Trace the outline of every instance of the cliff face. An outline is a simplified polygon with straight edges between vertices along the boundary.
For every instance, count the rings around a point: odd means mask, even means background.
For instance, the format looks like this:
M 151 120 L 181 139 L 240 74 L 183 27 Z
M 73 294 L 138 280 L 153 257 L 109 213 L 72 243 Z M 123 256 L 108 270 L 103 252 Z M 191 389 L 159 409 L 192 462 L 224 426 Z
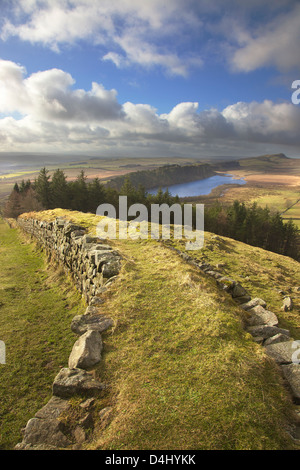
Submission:
M 133 172 L 129 176 L 132 184 L 137 188 L 140 183 L 145 189 L 151 189 L 157 187 L 166 187 L 180 183 L 185 183 L 206 178 L 215 175 L 215 173 L 211 165 L 207 164 L 201 164 L 197 165 L 189 165 L 185 166 L 175 165 L 167 165 L 153 170 Z M 112 179 L 108 184 L 115 189 L 120 190 L 125 181 L 126 175 Z

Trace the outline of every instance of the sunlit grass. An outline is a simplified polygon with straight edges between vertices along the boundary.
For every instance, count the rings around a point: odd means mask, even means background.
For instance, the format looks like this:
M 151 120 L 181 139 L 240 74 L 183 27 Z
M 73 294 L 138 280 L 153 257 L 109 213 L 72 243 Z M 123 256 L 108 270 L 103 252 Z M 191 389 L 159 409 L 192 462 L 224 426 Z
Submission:
M 33 244 L 28 244 L 16 229 L 9 229 L 8 225 L 0 219 L 0 262 L 1 266 L 0 277 L 0 338 L 6 344 L 6 364 L 0 366 L 0 449 L 10 449 L 22 440 L 21 430 L 26 424 L 51 396 L 53 379 L 62 367 L 66 366 L 75 337 L 70 328 L 71 321 L 74 315 L 85 312 L 80 294 L 76 292 L 62 269 L 54 266 L 47 267 L 45 256 Z
M 116 281 L 105 294 L 101 312 L 113 318 L 116 327 L 104 335 L 104 355 L 96 374 L 111 387 L 106 397 L 96 405 L 100 408 L 113 406 L 113 420 L 104 431 L 97 422 L 93 441 L 87 447 L 91 449 L 286 449 L 293 446 L 285 433 L 286 420 L 291 416 L 292 404 L 276 367 L 266 356 L 263 350 L 242 327 L 242 311 L 228 295 L 218 290 L 215 281 L 186 263 L 175 253 L 159 242 L 151 240 L 108 240 L 123 255 L 122 270 Z M 272 292 L 272 275 L 280 282 L 280 273 L 287 268 L 291 280 L 299 264 L 290 259 L 230 240 L 222 245 L 210 234 L 206 234 L 205 247 L 198 252 L 188 252 L 196 258 L 204 258 L 215 263 L 225 262 L 227 266 L 224 271 L 243 283 L 251 292 L 252 297 L 259 294 L 265 298 L 267 282 Z M 55 210 L 31 215 L 37 218 L 52 220 L 59 215 L 84 226 L 93 234 L 98 220 L 95 215 L 69 211 Z M 297 329 L 300 323 L 294 316 L 289 324 Z M 184 249 L 184 245 L 178 242 L 177 246 Z M 245 277 L 249 270 L 250 280 Z M 264 264 L 258 269 L 260 260 Z M 276 296 L 272 293 L 272 302 Z

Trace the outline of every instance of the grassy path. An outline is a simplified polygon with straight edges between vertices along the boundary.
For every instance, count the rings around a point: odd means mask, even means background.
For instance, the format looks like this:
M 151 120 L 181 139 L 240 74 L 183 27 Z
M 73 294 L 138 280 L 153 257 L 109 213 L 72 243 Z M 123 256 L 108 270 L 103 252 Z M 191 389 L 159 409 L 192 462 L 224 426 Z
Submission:
M 6 344 L 6 364 L 0 364 L 0 449 L 10 449 L 21 440 L 20 431 L 39 408 L 45 404 L 51 395 L 51 386 L 60 366 L 65 366 L 74 341 L 74 336 L 70 329 L 71 320 L 82 308 L 80 297 L 66 281 L 63 273 L 47 269 L 44 256 L 31 244 L 25 243 L 15 229 L 11 229 L 0 219 L 0 338 Z

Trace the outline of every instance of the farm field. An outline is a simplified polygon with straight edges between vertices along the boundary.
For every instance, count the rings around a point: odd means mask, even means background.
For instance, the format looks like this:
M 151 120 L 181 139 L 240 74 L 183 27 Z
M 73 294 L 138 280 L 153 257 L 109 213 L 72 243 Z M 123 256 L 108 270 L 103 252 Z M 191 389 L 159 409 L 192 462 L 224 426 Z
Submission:
M 111 178 L 129 173 L 134 171 L 145 170 L 150 170 L 160 166 L 171 164 L 180 164 L 180 165 L 198 162 L 190 158 L 176 157 L 168 158 L 155 157 L 151 158 L 88 158 L 80 161 L 66 162 L 45 165 L 49 172 L 50 176 L 58 167 L 65 172 L 68 181 L 74 180 L 82 169 L 89 180 L 97 177 L 105 182 Z M 9 170 L 0 167 L 0 200 L 7 197 L 11 191 L 15 183 L 19 183 L 24 179 L 34 181 L 43 165 L 27 168 L 22 168 L 19 164 L 17 169 Z

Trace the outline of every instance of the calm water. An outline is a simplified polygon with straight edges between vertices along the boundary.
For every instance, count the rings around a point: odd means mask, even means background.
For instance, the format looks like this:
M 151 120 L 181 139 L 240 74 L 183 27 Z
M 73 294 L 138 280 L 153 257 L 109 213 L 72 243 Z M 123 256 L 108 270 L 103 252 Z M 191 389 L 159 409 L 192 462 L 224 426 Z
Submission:
M 242 185 L 247 182 L 242 178 L 238 178 L 234 179 L 233 175 L 216 175 L 211 177 L 187 183 L 173 185 L 168 188 L 172 196 L 187 197 L 202 195 L 206 195 L 210 193 L 213 189 L 221 185 L 226 184 L 238 184 Z M 152 194 L 156 194 L 159 188 L 154 188 L 152 189 L 147 191 Z M 164 192 L 167 188 L 167 187 L 163 187 Z

